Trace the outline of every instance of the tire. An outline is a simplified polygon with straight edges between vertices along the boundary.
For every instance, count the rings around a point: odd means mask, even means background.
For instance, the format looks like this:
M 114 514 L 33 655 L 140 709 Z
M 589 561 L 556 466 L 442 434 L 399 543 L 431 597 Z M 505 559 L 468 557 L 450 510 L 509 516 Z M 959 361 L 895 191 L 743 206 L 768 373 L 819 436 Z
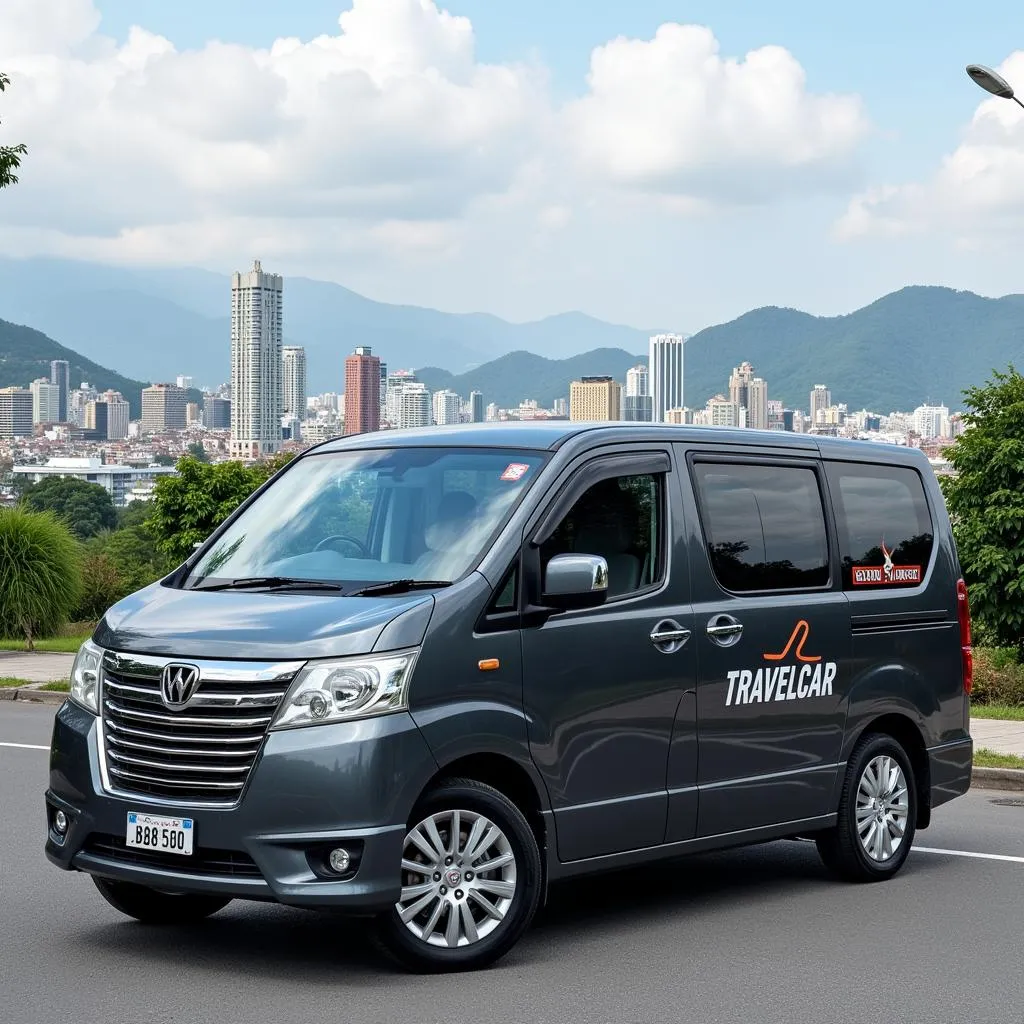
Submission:
M 916 829 L 917 811 L 917 793 L 912 764 L 902 745 L 889 735 L 870 734 L 859 743 L 849 761 L 838 807 L 838 821 L 834 828 L 818 836 L 816 840 L 818 851 L 826 867 L 839 878 L 858 883 L 883 881 L 897 875 L 911 850 Z M 878 804 L 879 791 L 883 802 Z
M 515 805 L 497 789 L 473 780 L 454 778 L 428 792 L 412 813 L 404 846 L 401 873 L 403 887 L 401 900 L 375 923 L 378 943 L 407 970 L 431 973 L 473 970 L 492 964 L 507 953 L 530 925 L 541 899 L 542 865 L 537 840 L 527 820 Z M 482 864 L 497 865 L 479 874 L 471 869 Z M 453 848 L 452 838 L 457 826 L 458 842 Z
M 143 923 L 155 925 L 180 925 L 194 923 L 204 919 L 219 911 L 231 902 L 231 898 L 201 894 L 176 894 L 166 893 L 136 884 L 93 876 L 93 882 L 104 899 L 118 911 Z

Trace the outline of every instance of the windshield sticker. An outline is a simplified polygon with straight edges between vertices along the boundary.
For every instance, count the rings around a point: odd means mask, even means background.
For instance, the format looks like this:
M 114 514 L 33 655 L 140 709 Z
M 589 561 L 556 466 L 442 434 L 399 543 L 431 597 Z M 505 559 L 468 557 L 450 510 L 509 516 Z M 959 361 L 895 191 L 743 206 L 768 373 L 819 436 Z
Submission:
M 516 482 L 522 479 L 529 470 L 530 466 L 526 464 L 512 463 L 507 466 L 500 478 L 503 481 Z
M 823 656 L 805 653 L 805 646 L 811 633 L 808 621 L 799 620 L 781 652 L 764 653 L 762 657 L 765 662 L 776 663 L 776 667 L 732 670 L 727 673 L 728 688 L 725 702 L 726 706 L 812 698 L 833 695 L 832 685 L 838 670 L 837 662 L 823 660 Z
M 881 546 L 884 561 L 882 566 L 856 567 L 852 568 L 852 582 L 854 586 L 877 585 L 919 585 L 922 580 L 922 566 L 912 566 L 894 565 L 892 558 L 893 552 L 887 548 L 883 539 Z

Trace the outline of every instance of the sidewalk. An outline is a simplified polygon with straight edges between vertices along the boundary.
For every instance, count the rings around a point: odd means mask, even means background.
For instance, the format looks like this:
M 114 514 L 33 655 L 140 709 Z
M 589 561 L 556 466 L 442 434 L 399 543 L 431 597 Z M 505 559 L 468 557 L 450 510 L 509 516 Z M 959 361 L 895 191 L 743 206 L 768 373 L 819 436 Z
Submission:
M 70 675 L 75 656 L 71 654 L 40 652 L 26 653 L 1 651 L 0 656 L 0 678 L 17 678 L 40 683 L 67 680 Z
M 1008 721 L 971 718 L 970 731 L 976 747 L 983 747 L 998 753 L 1015 755 L 1024 758 L 1024 721 Z

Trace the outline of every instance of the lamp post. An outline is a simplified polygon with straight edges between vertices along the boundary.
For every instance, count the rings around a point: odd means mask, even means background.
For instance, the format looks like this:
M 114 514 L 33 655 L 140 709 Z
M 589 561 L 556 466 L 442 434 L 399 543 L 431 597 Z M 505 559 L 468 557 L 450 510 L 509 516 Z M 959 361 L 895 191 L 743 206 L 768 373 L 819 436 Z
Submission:
M 1024 108 L 1024 103 L 1016 96 L 1012 87 L 1005 79 L 996 72 L 984 65 L 970 64 L 966 69 L 968 75 L 978 86 L 997 97 L 1012 100 Z

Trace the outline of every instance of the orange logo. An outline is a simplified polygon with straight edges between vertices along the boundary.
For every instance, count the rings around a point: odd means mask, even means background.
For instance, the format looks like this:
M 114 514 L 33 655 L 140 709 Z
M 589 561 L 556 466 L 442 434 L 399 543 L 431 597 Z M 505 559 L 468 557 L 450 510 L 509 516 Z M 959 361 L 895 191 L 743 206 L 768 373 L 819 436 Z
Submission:
M 800 620 L 796 625 L 782 653 L 772 654 L 764 653 L 763 660 L 775 662 L 785 660 L 796 645 L 795 656 L 798 661 L 806 663 L 816 663 L 822 661 L 821 656 L 811 656 L 804 653 L 804 645 L 809 636 L 810 628 L 806 620 Z

